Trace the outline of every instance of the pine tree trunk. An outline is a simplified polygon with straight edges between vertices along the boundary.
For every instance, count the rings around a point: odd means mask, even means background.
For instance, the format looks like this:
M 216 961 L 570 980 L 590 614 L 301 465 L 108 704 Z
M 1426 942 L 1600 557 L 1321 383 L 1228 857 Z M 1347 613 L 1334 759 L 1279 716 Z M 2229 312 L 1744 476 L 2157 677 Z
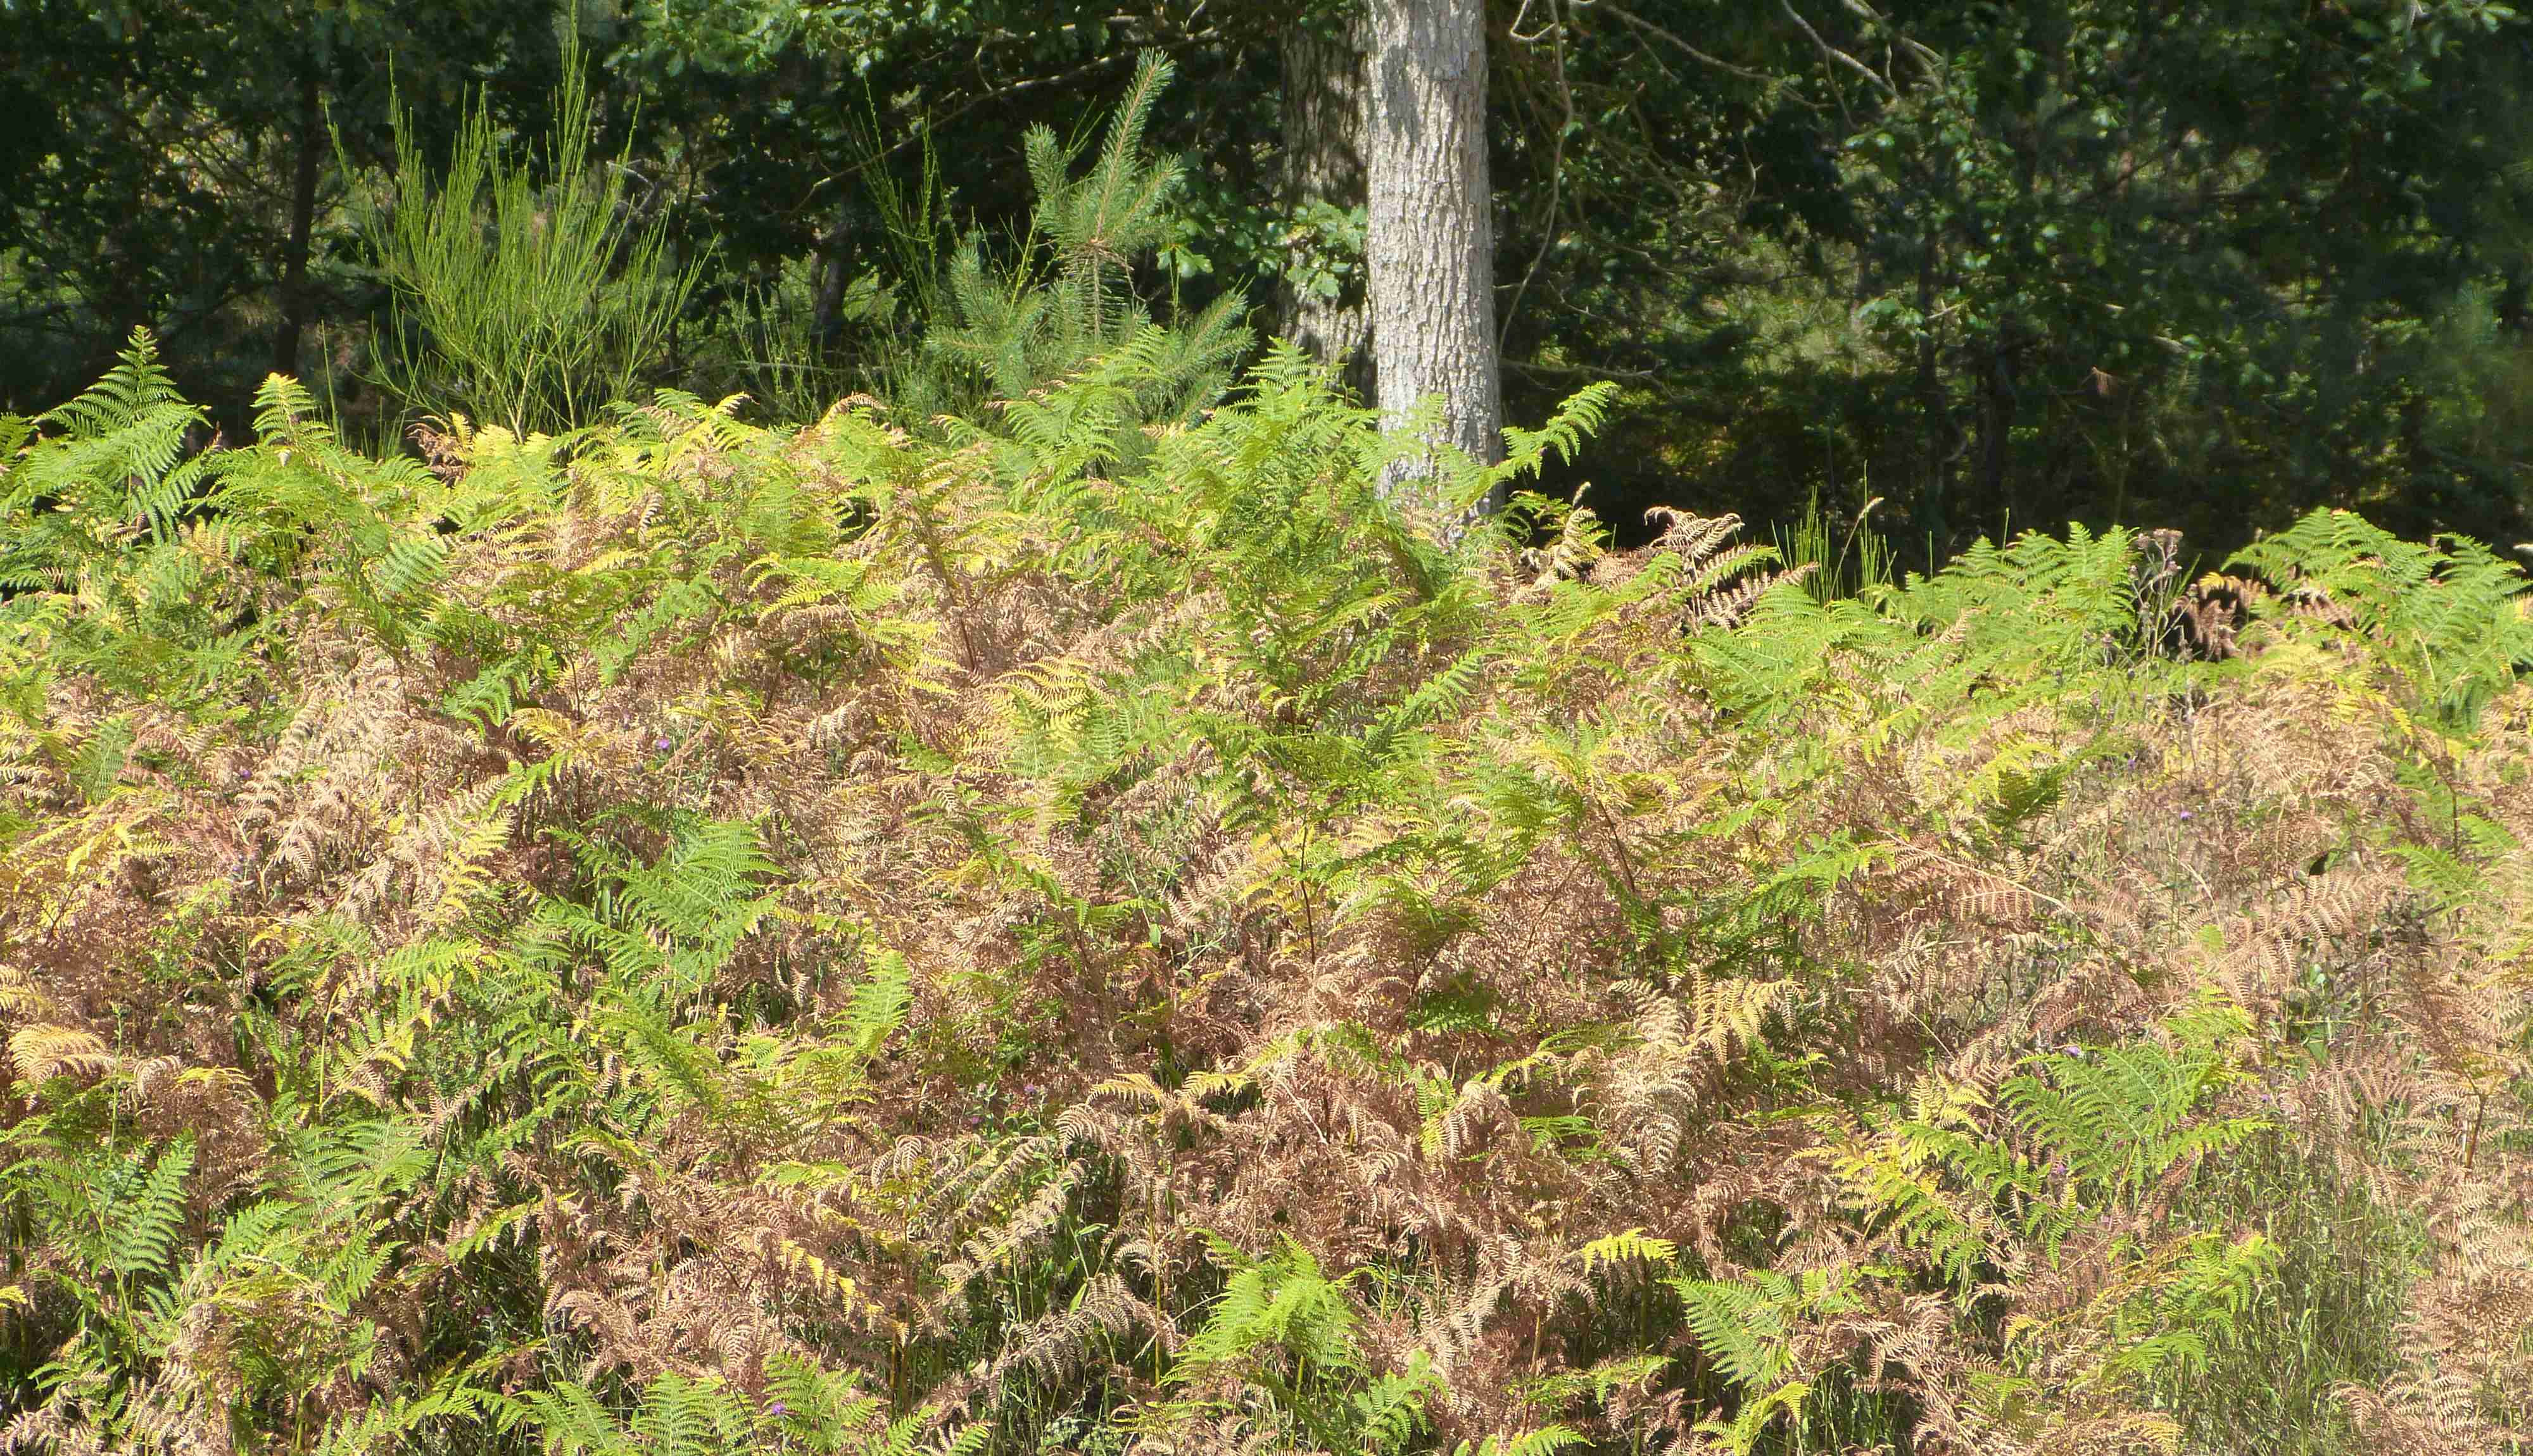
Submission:
M 290 217 L 279 290 L 280 316 L 273 342 L 271 372 L 294 378 L 298 375 L 302 340 L 313 311 L 307 279 L 322 147 L 326 144 L 316 60 L 304 59 L 298 78 L 297 150 L 294 162 Z
M 1947 515 L 1954 463 L 1963 447 L 1941 375 L 1938 343 L 1934 330 L 1937 241 L 1931 233 L 1924 239 L 1919 261 L 1916 294 L 1920 323 L 1917 342 L 1916 379 L 1924 474 L 1917 508 L 1917 530 L 1927 543 L 1927 570 L 1931 572 L 1950 555 L 1951 531 Z
M 1299 24 L 1286 28 L 1280 42 L 1284 204 L 1295 220 L 1315 202 L 1345 210 L 1365 205 L 1367 183 L 1363 151 L 1366 126 L 1365 25 L 1359 16 L 1331 29 Z M 1302 238 L 1291 247 L 1294 278 L 1288 278 L 1280 300 L 1279 332 L 1324 362 L 1339 365 L 1347 383 L 1370 398 L 1369 327 L 1360 272 L 1334 297 L 1309 286 L 1313 248 Z
M 847 218 L 840 209 L 836 222 L 821 242 L 816 268 L 810 340 L 821 350 L 833 347 L 842 334 L 842 309 L 846 288 L 847 248 L 849 241 Z
M 2012 526 L 2007 515 L 2012 498 L 2007 486 L 2011 460 L 2011 440 L 2018 405 L 2011 319 L 1992 347 L 1978 381 L 1979 457 L 1976 498 L 1972 519 L 1982 526 L 1991 518 L 1996 519 L 1997 543 L 2003 545 Z
M 1489 166 L 1485 132 L 1486 69 L 1483 0 L 1372 0 L 1374 53 L 1370 85 L 1368 285 L 1380 405 L 1385 420 L 1397 423 L 1426 398 L 1440 398 L 1443 422 L 1437 440 L 1492 463 L 1502 455 L 1500 378 L 1494 323 Z

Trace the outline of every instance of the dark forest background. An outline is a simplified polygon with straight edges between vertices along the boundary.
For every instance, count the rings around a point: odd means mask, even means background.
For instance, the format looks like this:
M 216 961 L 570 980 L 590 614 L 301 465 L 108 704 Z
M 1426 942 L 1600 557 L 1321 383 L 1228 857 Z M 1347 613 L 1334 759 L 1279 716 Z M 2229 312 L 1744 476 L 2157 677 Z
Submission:
M 2030 524 L 2176 526 L 2209 557 L 2320 503 L 2356 506 L 2395 531 L 2525 540 L 2533 164 L 2533 27 L 2481 0 L 1520 0 L 1491 13 L 1491 122 L 1507 415 L 1532 422 L 1587 380 L 1617 380 L 1622 402 L 1564 480 L 1624 531 L 1654 502 L 1789 524 L 1812 506 L 1837 521 L 1864 507 L 1911 563 Z M 155 330 L 176 379 L 235 436 L 266 371 L 300 375 L 360 438 L 393 440 L 425 411 L 394 369 L 401 329 L 377 243 L 398 166 L 445 167 L 475 113 L 516 156 L 552 160 L 558 85 L 577 74 L 622 241 L 656 230 L 684 287 L 638 382 L 751 395 L 760 417 L 797 417 L 881 380 L 965 248 L 1017 248 L 1032 213 L 1022 137 L 1034 124 L 1086 139 L 1151 50 L 1177 66 L 1150 116 L 1151 140 L 1187 164 L 1164 229 L 1137 262 L 1144 295 L 1180 314 L 1230 299 L 1260 344 L 1289 326 L 1296 299 L 1359 294 L 1362 209 L 1294 134 L 1312 46 L 1343 37 L 1350 16 L 1317 0 L 1008 4 L 998 0 L 660 0 L 642 5 L 329 0 L 0 0 L 0 411 L 47 409 L 99 375 L 136 324 Z

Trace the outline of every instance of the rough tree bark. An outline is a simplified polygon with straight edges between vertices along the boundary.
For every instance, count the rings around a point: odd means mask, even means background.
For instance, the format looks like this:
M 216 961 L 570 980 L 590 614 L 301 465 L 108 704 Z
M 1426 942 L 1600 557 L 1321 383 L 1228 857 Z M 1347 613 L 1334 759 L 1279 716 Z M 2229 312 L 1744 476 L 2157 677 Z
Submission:
M 1373 55 L 1370 81 L 1368 287 L 1380 407 L 1386 421 L 1397 422 L 1428 397 L 1440 397 L 1443 424 L 1437 439 L 1490 463 L 1502 457 L 1501 390 L 1494 320 L 1489 168 L 1485 131 L 1486 68 L 1483 0 L 1372 0 Z
M 1365 24 L 1357 15 L 1337 24 L 1295 24 L 1286 28 L 1280 41 L 1284 203 L 1292 216 L 1316 201 L 1343 210 L 1365 205 L 1367 188 L 1364 152 L 1366 123 Z M 1359 273 L 1355 283 L 1333 298 L 1288 280 L 1280 300 L 1279 331 L 1323 361 L 1338 365 L 1347 383 L 1368 398 L 1371 394 L 1368 321 Z M 1292 245 L 1294 272 L 1301 273 L 1311 261 L 1306 241 Z

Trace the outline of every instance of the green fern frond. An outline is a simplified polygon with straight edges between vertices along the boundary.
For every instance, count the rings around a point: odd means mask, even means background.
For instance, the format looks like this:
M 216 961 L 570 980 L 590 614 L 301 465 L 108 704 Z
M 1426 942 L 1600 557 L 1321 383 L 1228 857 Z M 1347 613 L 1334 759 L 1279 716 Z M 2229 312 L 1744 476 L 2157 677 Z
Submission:
M 1574 1251 L 1570 1255 L 1588 1275 L 1603 1267 L 1622 1263 L 1665 1264 L 1676 1256 L 1679 1248 L 1671 1241 L 1650 1236 L 1638 1228 L 1593 1240 Z
M 866 975 L 851 992 L 841 1022 L 854 1047 L 864 1057 L 876 1056 L 884 1042 L 903 1025 L 913 1005 L 912 968 L 901 954 L 883 950 L 865 956 Z

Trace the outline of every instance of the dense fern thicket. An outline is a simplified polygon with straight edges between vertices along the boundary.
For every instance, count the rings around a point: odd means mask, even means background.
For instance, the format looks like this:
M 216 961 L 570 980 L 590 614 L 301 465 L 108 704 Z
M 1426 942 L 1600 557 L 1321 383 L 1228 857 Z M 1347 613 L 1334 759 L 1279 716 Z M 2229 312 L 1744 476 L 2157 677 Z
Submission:
M 0 421 L 0 993 L 13 1076 L 0 1146 L 0 1448 L 33 1451 L 858 1452 L 2503 1452 L 2533 1444 L 2533 1113 L 2525 1055 L 2533 896 L 2523 578 L 2472 542 L 2411 543 L 2322 513 L 2193 586 L 2166 536 L 2031 536 L 1901 584 L 1817 592 L 1715 521 L 1674 517 L 1654 548 L 1605 555 L 1589 514 L 1522 495 L 1502 532 L 1440 530 L 1381 493 L 1378 429 L 1286 354 L 1193 425 L 1134 428 L 1169 346 L 1146 332 L 1053 387 L 913 434 L 865 401 L 775 434 L 682 396 L 558 439 L 449 423 L 413 461 L 352 454 L 293 385 L 269 383 L 253 444 L 188 455 L 196 420 L 140 342 L 112 379 L 43 421 Z M 1530 472 L 1592 423 L 1589 394 L 1463 496 Z

